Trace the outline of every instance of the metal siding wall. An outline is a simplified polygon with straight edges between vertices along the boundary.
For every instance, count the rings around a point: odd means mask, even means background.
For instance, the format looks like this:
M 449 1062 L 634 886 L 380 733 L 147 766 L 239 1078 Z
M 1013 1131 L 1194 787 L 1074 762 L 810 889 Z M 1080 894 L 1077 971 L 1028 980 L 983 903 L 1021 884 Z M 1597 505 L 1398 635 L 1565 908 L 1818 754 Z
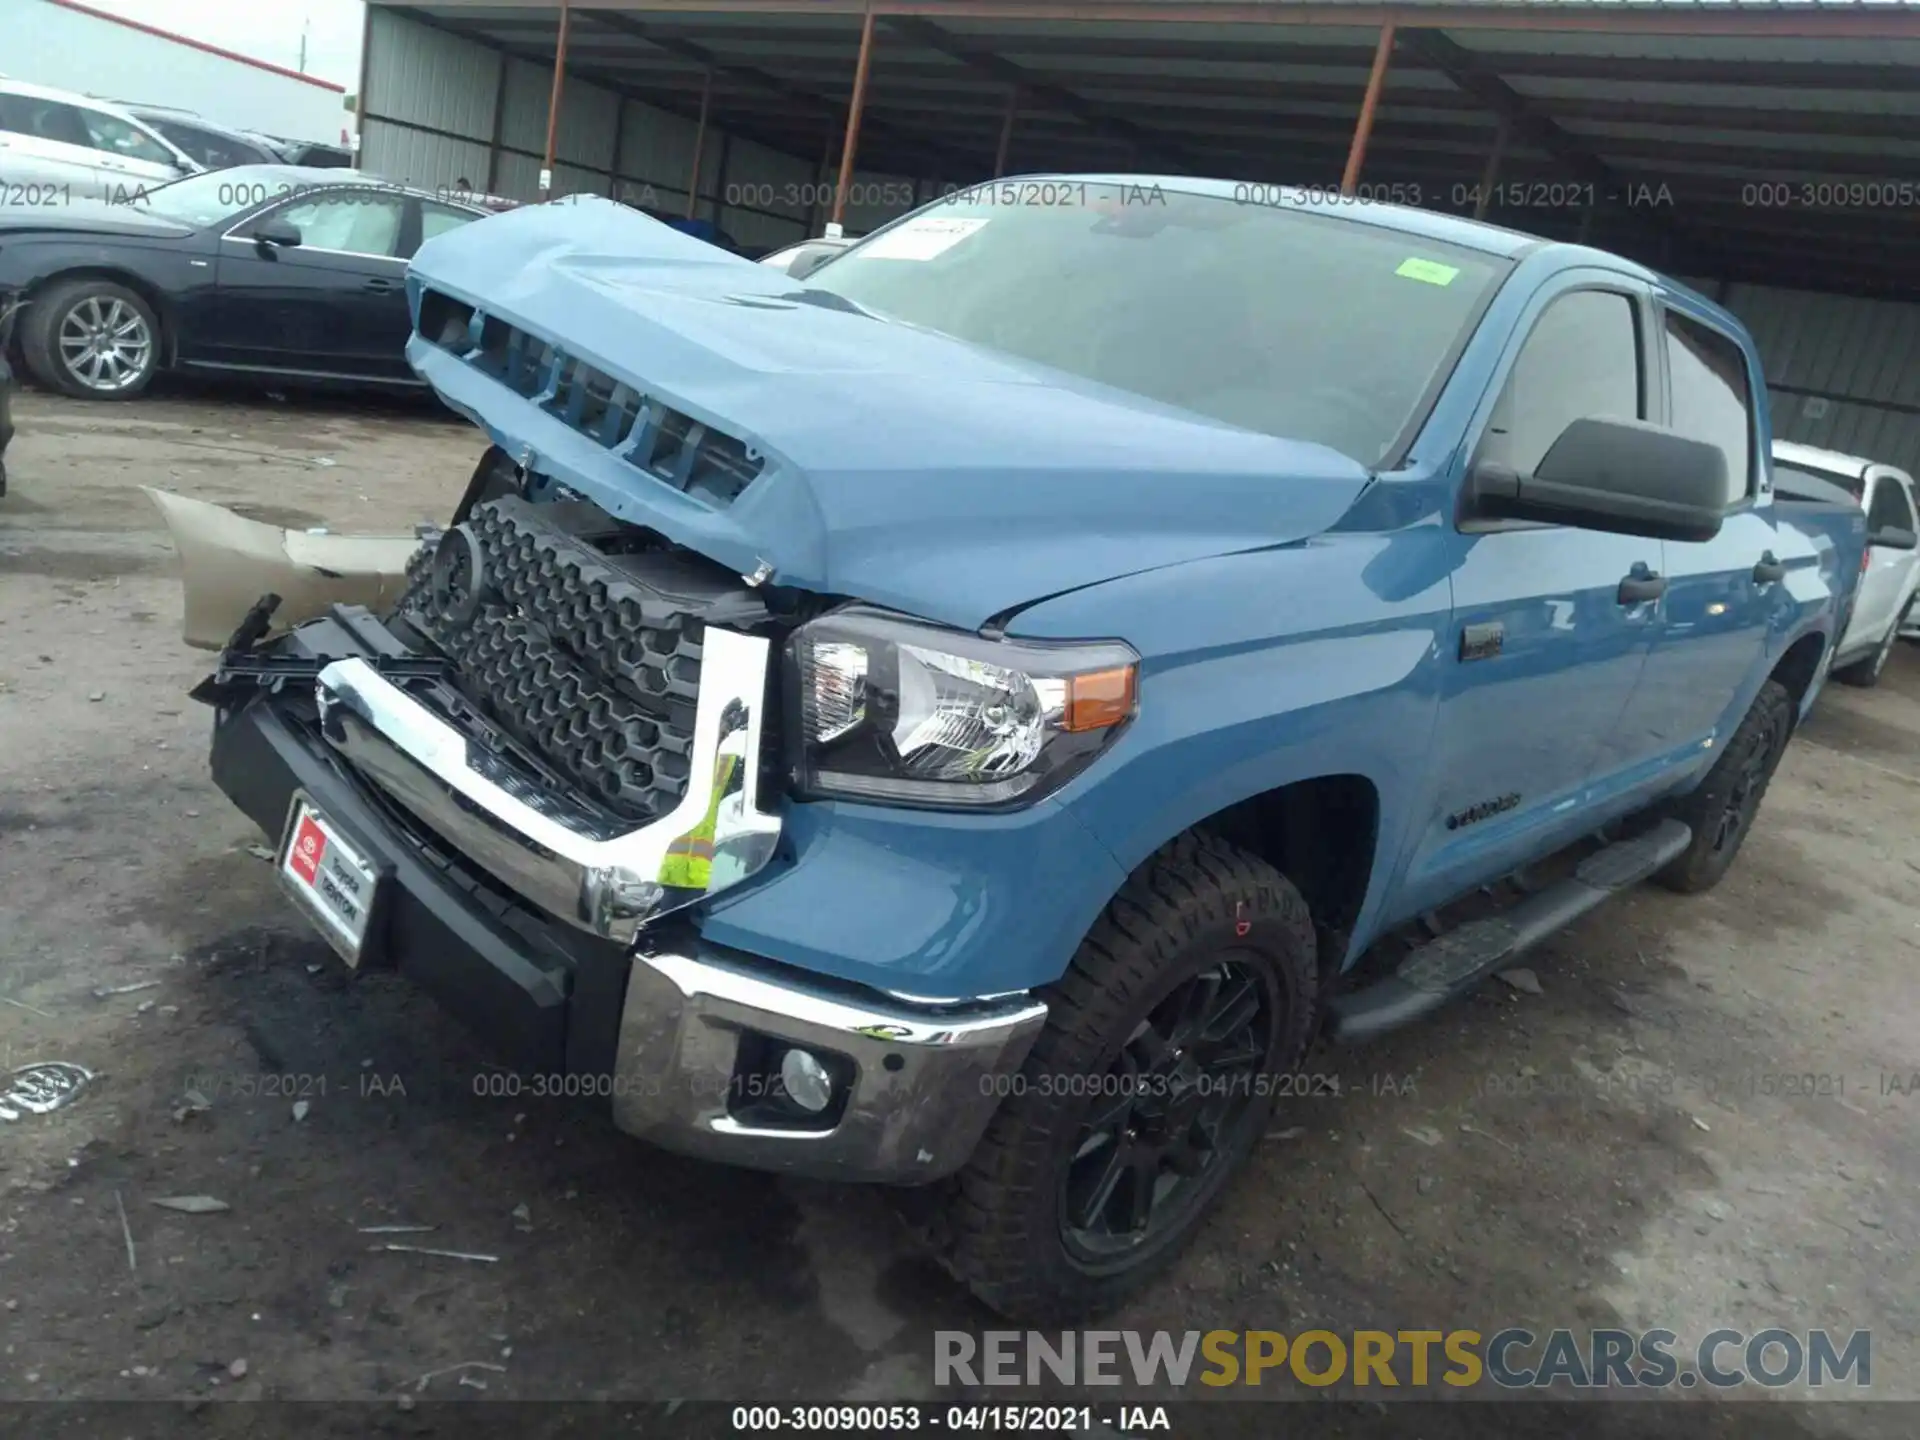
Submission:
M 1782 438 L 1850 453 L 1920 473 L 1920 305 L 1735 284 L 1728 293 L 1727 305 L 1754 333 L 1772 392 L 1775 432 Z
M 757 248 L 779 248 L 805 238 L 801 221 L 784 219 L 777 216 L 730 208 L 723 213 L 721 225 L 739 245 L 750 250 Z
M 860 236 L 917 207 L 921 187 L 919 182 L 910 177 L 863 172 L 857 172 L 849 187 L 849 200 L 843 222 L 848 235 Z M 827 188 L 831 194 L 831 180 Z
M 370 115 L 453 133 L 486 144 L 492 133 L 492 113 L 502 55 L 479 44 L 374 8 L 371 13 L 366 66 L 366 109 Z
M 551 68 L 534 64 L 516 57 L 509 57 L 503 123 L 501 129 L 502 145 L 540 156 L 544 154 L 548 110 L 551 88 Z
M 804 237 L 803 232 L 814 184 L 810 163 L 750 141 L 734 139 L 729 148 L 725 183 L 720 198 L 724 211 L 720 224 L 743 244 L 783 244 Z M 773 240 L 747 239 L 749 226 L 755 236 L 771 232 Z M 717 181 L 703 176 L 703 188 Z
M 455 190 L 462 179 L 472 188 L 485 187 L 489 152 L 486 143 L 456 140 L 387 122 L 369 114 L 363 139 L 362 166 L 367 172 L 392 180 L 432 190 Z
M 695 122 L 634 101 L 626 105 L 621 146 L 621 177 L 637 187 L 650 183 L 662 194 L 672 189 L 683 208 L 697 129 Z M 717 164 L 720 146 L 718 132 L 709 130 L 702 165 L 710 178 Z

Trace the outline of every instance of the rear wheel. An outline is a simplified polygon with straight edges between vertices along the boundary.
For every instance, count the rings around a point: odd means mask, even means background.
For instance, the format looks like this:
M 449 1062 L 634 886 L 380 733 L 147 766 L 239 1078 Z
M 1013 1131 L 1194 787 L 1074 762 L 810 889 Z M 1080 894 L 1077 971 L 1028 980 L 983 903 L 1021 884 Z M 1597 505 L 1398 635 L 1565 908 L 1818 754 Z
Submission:
M 30 301 L 23 313 L 20 350 L 28 368 L 41 383 L 72 397 L 102 400 L 127 400 L 144 392 L 159 364 L 161 333 L 157 317 L 146 301 L 132 290 L 102 278 L 84 277 L 55 283 Z
M 1717 884 L 1732 864 L 1750 828 L 1792 731 L 1794 714 L 1793 696 L 1777 681 L 1769 680 L 1699 787 L 1672 807 L 1672 814 L 1690 825 L 1693 835 L 1688 848 L 1655 877 L 1665 886 L 1684 893 L 1702 892 Z
M 1292 1073 L 1314 1034 L 1318 975 L 1314 934 L 1306 906 L 1292 884 L 1265 863 L 1216 838 L 1193 833 L 1156 854 L 1116 895 L 1049 996 L 1050 1019 L 968 1166 L 948 1186 L 937 1239 L 948 1267 L 992 1307 L 1023 1318 L 1078 1315 L 1119 1300 L 1173 1260 L 1263 1134 L 1279 1076 Z

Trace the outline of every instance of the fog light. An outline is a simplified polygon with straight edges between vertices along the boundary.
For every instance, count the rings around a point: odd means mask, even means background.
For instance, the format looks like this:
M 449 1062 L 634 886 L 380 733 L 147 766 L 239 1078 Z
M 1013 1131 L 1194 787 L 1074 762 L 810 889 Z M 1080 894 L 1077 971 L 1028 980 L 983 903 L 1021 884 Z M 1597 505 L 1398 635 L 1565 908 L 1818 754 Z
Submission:
M 796 1105 L 809 1113 L 817 1114 L 825 1110 L 833 1099 L 833 1082 L 831 1074 L 823 1063 L 807 1051 L 795 1048 L 787 1050 L 781 1060 L 780 1074 L 786 1096 Z

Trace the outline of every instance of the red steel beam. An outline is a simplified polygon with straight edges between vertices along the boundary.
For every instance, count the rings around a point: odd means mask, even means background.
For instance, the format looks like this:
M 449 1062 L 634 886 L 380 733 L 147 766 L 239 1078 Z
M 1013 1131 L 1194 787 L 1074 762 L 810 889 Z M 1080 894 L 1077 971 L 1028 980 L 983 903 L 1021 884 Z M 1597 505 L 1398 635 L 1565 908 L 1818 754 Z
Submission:
M 563 95 L 565 67 L 569 34 L 570 12 L 569 0 L 561 0 L 558 35 L 554 64 L 543 164 L 539 179 L 540 200 L 544 202 L 550 197 L 557 144 L 557 131 Z
M 1351 195 L 1355 193 L 1364 162 L 1369 138 L 1390 63 L 1395 33 L 1393 25 L 1388 24 L 1381 27 L 1359 118 L 1354 131 L 1341 186 L 1342 195 Z
M 1790 38 L 1920 39 L 1920 14 L 1912 7 L 1872 6 L 1846 9 L 1810 5 L 1764 10 L 1698 7 L 1653 8 L 1566 4 L 1438 4 L 1366 6 L 1310 0 L 1280 4 L 1267 0 L 1214 0 L 1203 5 L 1187 0 L 874 0 L 871 8 L 881 16 L 920 16 L 935 19 L 1355 28 L 1356 24 L 1460 30 Z M 656 14 L 856 15 L 869 11 L 867 0 L 597 0 L 596 10 Z M 498 6 L 500 0 L 436 0 L 441 9 L 480 10 Z
M 690 220 L 695 218 L 704 146 L 709 120 L 712 83 L 712 72 L 710 67 L 704 74 L 696 131 L 686 212 L 686 218 Z
M 997 179 L 1006 173 L 1011 141 L 1021 97 L 1020 86 L 1009 86 L 1003 121 L 998 140 L 992 178 Z
M 842 222 L 856 159 L 859 134 L 871 61 L 875 26 L 874 7 L 869 3 L 863 18 L 860 45 L 853 90 L 850 100 L 846 130 L 830 222 L 836 232 Z

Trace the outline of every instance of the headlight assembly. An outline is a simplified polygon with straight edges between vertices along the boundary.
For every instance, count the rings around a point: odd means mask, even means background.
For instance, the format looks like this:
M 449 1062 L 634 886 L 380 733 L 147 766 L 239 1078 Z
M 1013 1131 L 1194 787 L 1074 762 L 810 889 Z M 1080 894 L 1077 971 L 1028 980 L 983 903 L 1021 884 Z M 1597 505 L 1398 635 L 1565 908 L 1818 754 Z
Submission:
M 798 630 L 788 644 L 789 712 L 795 719 L 796 778 L 805 795 L 942 807 L 995 807 L 1030 800 L 1060 785 L 1110 742 L 1136 710 L 1138 656 L 1121 642 L 1059 643 L 984 638 L 858 607 L 822 617 Z

